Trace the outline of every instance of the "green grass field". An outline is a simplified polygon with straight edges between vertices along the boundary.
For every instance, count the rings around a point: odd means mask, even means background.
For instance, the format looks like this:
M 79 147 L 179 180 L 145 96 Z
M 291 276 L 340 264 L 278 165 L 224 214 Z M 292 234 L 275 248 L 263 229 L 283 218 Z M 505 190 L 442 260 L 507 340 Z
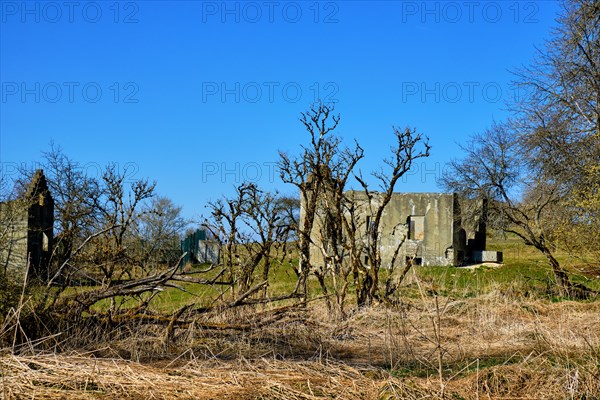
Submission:
M 425 266 L 415 267 L 413 271 L 420 281 L 426 282 L 430 290 L 440 295 L 461 298 L 473 298 L 496 290 L 522 296 L 547 297 L 555 301 L 551 290 L 553 279 L 552 271 L 543 255 L 535 249 L 524 245 L 516 236 L 506 238 L 489 238 L 488 249 L 503 251 L 504 263 L 500 265 L 485 265 L 477 268 Z M 175 311 L 186 305 L 197 307 L 208 307 L 221 300 L 230 300 L 240 293 L 231 293 L 231 288 L 227 286 L 180 283 L 178 288 L 169 288 L 159 293 L 146 294 L 140 298 L 144 300 L 153 295 L 150 305 L 154 311 L 168 313 Z M 267 291 L 268 296 L 274 297 L 289 293 L 294 289 L 296 282 L 296 275 L 290 261 L 283 263 L 276 263 L 271 267 L 269 283 Z M 571 279 L 575 282 L 581 283 L 594 290 L 600 290 L 600 277 L 588 276 L 569 266 L 574 263 L 567 253 L 556 253 L 560 263 L 571 270 Z M 399 297 L 416 298 L 420 296 L 418 288 L 408 280 L 408 284 L 402 287 L 399 292 Z M 317 279 L 312 276 L 309 281 L 309 291 L 311 299 L 322 294 Z M 135 306 L 140 299 L 116 299 L 117 306 L 123 308 Z M 355 298 L 354 287 L 351 282 L 348 289 L 347 305 L 352 306 Z M 101 301 L 94 306 L 94 310 L 101 311 L 109 306 L 109 301 Z M 210 279 L 219 271 L 214 270 L 208 273 L 197 273 L 199 277 Z M 383 282 L 389 273 L 382 269 L 380 278 Z M 191 272 L 202 270 L 203 266 L 191 267 Z M 89 287 L 79 287 L 71 290 L 89 290 Z M 257 277 L 254 282 L 260 282 L 261 277 Z

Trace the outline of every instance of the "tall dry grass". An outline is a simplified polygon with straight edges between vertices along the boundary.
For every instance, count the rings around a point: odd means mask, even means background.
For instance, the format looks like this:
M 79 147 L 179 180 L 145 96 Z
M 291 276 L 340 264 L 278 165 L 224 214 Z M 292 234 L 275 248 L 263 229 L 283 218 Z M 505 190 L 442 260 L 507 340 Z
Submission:
M 247 307 L 203 317 L 190 324 L 175 327 L 167 340 L 164 327 L 138 324 L 118 327 L 112 333 L 87 331 L 87 336 L 48 338 L 50 352 L 32 352 L 31 347 L 15 354 L 8 351 L 0 358 L 2 394 L 4 398 L 59 398 L 80 399 L 96 398 L 265 399 L 459 399 L 600 399 L 600 302 L 551 301 L 517 296 L 499 291 L 492 291 L 477 298 L 451 298 L 432 295 L 423 287 L 424 297 L 408 299 L 396 310 L 381 306 L 354 310 L 346 321 L 329 320 L 323 302 L 313 302 L 306 308 L 283 308 L 280 312 L 262 307 Z

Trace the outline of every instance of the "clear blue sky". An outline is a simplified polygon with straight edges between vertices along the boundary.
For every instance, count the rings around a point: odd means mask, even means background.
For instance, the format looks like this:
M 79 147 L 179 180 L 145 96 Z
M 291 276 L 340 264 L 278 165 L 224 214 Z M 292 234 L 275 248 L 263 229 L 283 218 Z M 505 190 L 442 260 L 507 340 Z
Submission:
M 356 139 L 365 147 L 366 157 L 359 167 L 366 173 L 381 165 L 392 141 L 392 125 L 413 127 L 429 136 L 432 147 L 432 158 L 419 163 L 411 176 L 399 185 L 398 191 L 439 191 L 435 181 L 448 159 L 460 155 L 457 143 L 506 115 L 504 101 L 514 95 L 508 85 L 511 78 L 509 69 L 529 62 L 550 32 L 559 7 L 557 2 L 500 1 L 452 2 L 395 1 L 377 2 L 346 1 L 300 2 L 274 1 L 241 2 L 197 1 L 21 2 L 1 0 L 0 5 L 0 160 L 3 174 L 10 176 L 17 162 L 33 167 L 52 141 L 63 147 L 66 153 L 83 164 L 91 175 L 108 162 L 130 167 L 131 177 L 148 177 L 158 182 L 158 191 L 184 207 L 185 216 L 196 217 L 205 212 L 205 202 L 231 192 L 234 185 L 247 178 L 268 189 L 294 190 L 280 183 L 274 167 L 279 150 L 296 152 L 307 137 L 297 117 L 318 97 L 335 101 L 342 120 L 338 133 L 348 141 Z

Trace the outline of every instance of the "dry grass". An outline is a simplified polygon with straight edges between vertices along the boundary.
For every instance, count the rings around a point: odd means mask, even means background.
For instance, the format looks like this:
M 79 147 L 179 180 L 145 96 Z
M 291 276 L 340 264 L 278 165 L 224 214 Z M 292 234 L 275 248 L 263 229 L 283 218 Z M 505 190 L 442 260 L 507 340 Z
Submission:
M 8 354 L 0 358 L 2 393 L 5 398 L 86 399 L 90 398 L 123 399 L 333 399 L 439 399 L 443 388 L 445 398 L 486 399 L 600 399 L 600 302 L 551 301 L 516 297 L 496 291 L 477 298 L 462 299 L 438 298 L 437 307 L 433 297 L 417 299 L 397 310 L 376 307 L 356 311 L 344 322 L 330 321 L 321 303 L 314 303 L 306 311 L 292 310 L 283 318 L 256 329 L 212 331 L 193 326 L 178 329 L 172 342 L 164 344 L 162 331 L 140 326 L 112 340 L 86 346 L 90 353 L 75 353 L 63 343 L 60 353 Z M 250 308 L 214 317 L 213 322 L 245 324 L 264 311 Z M 442 354 L 441 381 L 436 356 Z M 436 328 L 439 332 L 439 341 L 434 340 Z M 439 315 L 439 330 L 434 323 Z
M 229 362 L 217 361 L 193 361 L 177 367 L 145 365 L 121 360 L 100 359 L 76 356 L 39 355 L 34 357 L 6 356 L 2 360 L 4 395 L 8 398 L 50 398 L 89 399 L 95 398 L 122 399 L 313 399 L 329 398 L 350 399 L 371 399 L 377 397 L 381 385 L 378 381 L 366 378 L 356 369 L 340 364 L 309 362 L 291 362 L 261 359 L 250 362 L 243 359 Z

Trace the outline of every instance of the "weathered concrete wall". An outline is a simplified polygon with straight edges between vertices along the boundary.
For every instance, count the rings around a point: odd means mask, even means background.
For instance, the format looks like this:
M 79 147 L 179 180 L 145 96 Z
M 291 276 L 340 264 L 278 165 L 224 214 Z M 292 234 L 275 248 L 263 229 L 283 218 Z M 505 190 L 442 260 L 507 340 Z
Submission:
M 218 242 L 209 240 L 198 240 L 198 251 L 196 255 L 196 262 L 201 263 L 210 263 L 217 264 L 219 263 L 221 246 Z
M 409 257 L 415 265 L 453 265 L 457 266 L 480 259 L 486 243 L 485 204 L 480 201 L 461 201 L 455 193 L 394 193 L 383 213 L 380 225 L 379 245 L 381 250 L 382 267 L 390 268 L 395 252 L 399 248 L 396 265 L 404 265 Z M 371 200 L 363 191 L 350 191 L 345 193 L 346 199 L 355 207 L 355 221 L 357 228 L 359 245 L 365 248 L 368 244 L 368 229 L 372 229 L 371 223 L 382 200 L 381 193 L 371 193 Z M 328 239 L 322 237 L 322 228 L 326 222 L 324 209 L 325 205 L 321 202 L 311 234 L 312 241 L 316 244 L 311 245 L 311 264 L 316 267 L 325 266 L 325 261 L 321 247 Z M 305 216 L 301 203 L 301 222 Z M 364 262 L 368 263 L 365 251 Z M 501 253 L 496 259 L 501 262 Z
M 448 265 L 454 263 L 452 248 L 454 239 L 454 195 L 444 193 L 394 193 L 382 216 L 380 227 L 382 266 L 389 267 L 396 248 L 404 241 L 399 252 L 398 260 L 402 265 L 408 257 L 415 257 L 415 261 L 423 265 Z M 379 206 L 381 199 L 380 194 L 375 194 L 370 207 L 365 194 L 361 192 L 352 192 L 349 196 L 354 199 L 356 205 L 360 205 L 361 213 L 365 219 L 372 216 L 372 211 Z M 411 219 L 414 223 L 411 230 Z
M 28 217 L 27 208 L 24 201 L 20 200 L 16 200 L 3 203 L 0 203 L 0 228 L 2 231 L 0 234 L 0 265 L 4 274 L 12 281 L 17 282 L 24 281 L 27 262 L 28 222 Z
M 20 282 L 24 280 L 28 259 L 30 264 L 29 277 L 34 278 L 47 279 L 48 265 L 52 254 L 54 215 L 54 203 L 42 170 L 37 170 L 34 175 L 25 195 L 20 199 L 0 204 L 0 220 L 2 224 L 0 235 L 0 261 L 4 272 L 10 277 Z
M 455 198 L 454 194 L 438 193 L 394 193 L 384 211 L 380 225 L 380 243 L 382 262 L 382 267 L 389 268 L 398 247 L 400 248 L 396 261 L 396 265 L 403 265 L 408 257 L 413 258 L 416 264 L 425 265 L 445 265 L 456 264 L 454 248 L 457 237 L 455 233 Z M 351 191 L 345 193 L 346 197 L 356 208 L 356 223 L 359 235 L 358 240 L 362 241 L 363 248 L 368 244 L 367 232 L 374 218 L 376 210 L 382 202 L 381 194 L 373 193 L 370 201 L 364 192 Z M 317 213 L 314 229 L 311 234 L 311 238 L 316 245 L 311 245 L 311 262 L 314 267 L 324 266 L 325 261 L 319 247 L 324 241 L 321 235 L 321 229 L 324 223 L 323 210 Z M 301 219 L 304 217 L 301 208 Z
M 471 261 L 477 263 L 493 262 L 494 263 L 503 262 L 503 252 L 494 251 L 478 250 L 474 250 L 471 254 Z

